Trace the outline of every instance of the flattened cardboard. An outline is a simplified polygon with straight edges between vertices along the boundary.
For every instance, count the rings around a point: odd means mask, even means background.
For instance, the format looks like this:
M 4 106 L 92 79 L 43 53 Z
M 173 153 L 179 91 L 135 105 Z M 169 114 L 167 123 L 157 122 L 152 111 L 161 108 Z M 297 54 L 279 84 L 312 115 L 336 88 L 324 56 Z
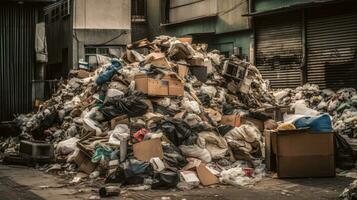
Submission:
M 335 177 L 334 141 L 334 133 L 312 133 L 307 130 L 292 130 L 288 131 L 271 132 L 270 136 L 272 145 L 272 151 L 275 155 L 276 158 L 277 174 L 279 178 L 322 177 Z
M 134 155 L 138 160 L 145 161 L 150 161 L 150 159 L 154 157 L 158 157 L 161 159 L 163 159 L 163 150 L 162 148 L 161 141 L 158 137 L 157 139 L 149 140 L 140 142 L 133 145 L 133 151 Z
M 198 167 L 196 167 L 197 174 L 200 181 L 202 185 L 206 186 L 215 184 L 219 183 L 219 179 L 208 169 L 207 168 L 204 164 L 201 163 Z
M 183 170 L 195 170 L 200 181 L 202 185 L 206 186 L 215 184 L 219 183 L 219 179 L 201 162 L 201 160 L 192 158 L 194 159 L 188 159 L 189 163 L 184 167 L 183 166 Z

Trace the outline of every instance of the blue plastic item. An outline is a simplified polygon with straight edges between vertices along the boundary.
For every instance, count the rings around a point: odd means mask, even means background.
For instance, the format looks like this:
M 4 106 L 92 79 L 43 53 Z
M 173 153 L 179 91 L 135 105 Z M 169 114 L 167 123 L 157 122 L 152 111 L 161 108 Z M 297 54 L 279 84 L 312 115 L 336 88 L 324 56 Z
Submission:
M 121 69 L 122 66 L 119 60 L 117 59 L 112 59 L 111 64 L 112 62 L 111 66 L 110 66 L 102 72 L 101 73 L 96 80 L 96 84 L 99 85 L 101 85 L 105 83 L 111 79 L 117 70 Z
M 307 128 L 312 131 L 315 132 L 332 132 L 333 130 L 330 116 L 327 114 L 323 114 L 315 117 L 303 117 L 296 120 L 293 123 L 297 129 L 302 129 Z

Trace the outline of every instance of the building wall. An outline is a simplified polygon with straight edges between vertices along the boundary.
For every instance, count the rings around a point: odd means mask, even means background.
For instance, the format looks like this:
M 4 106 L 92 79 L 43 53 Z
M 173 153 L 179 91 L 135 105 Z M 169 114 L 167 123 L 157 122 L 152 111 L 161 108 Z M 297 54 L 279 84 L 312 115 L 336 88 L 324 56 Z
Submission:
M 204 1 L 198 0 L 170 0 L 170 2 L 169 23 L 174 23 L 186 21 L 188 20 L 200 18 L 208 16 L 216 15 L 218 10 L 217 9 L 217 0 L 202 0 Z
M 103 0 L 99 1 L 95 0 L 74 0 L 73 23 L 73 65 L 78 67 L 78 61 L 81 59 L 85 59 L 85 46 L 122 46 L 131 43 L 131 4 L 130 0 Z
M 308 3 L 317 2 L 330 1 L 332 0 L 318 0 L 320 1 L 312 0 L 254 0 L 254 12 L 262 12 L 280 8 L 283 7 L 285 7 L 297 4 Z
M 249 13 L 248 12 L 248 1 L 246 0 L 225 0 L 223 1 L 219 1 L 218 6 L 218 14 L 216 26 L 216 32 L 217 34 L 238 31 L 250 29 L 249 18 L 241 15 Z
M 131 23 L 131 19 L 130 0 L 76 0 L 74 4 L 75 11 L 74 12 L 74 28 L 77 29 L 130 29 Z
M 173 10 L 175 14 L 170 14 L 169 24 L 161 25 L 164 12 L 163 13 L 164 0 L 150 0 L 147 7 L 149 30 L 151 36 L 165 34 L 178 37 L 187 36 L 193 37 L 194 42 L 203 42 L 208 43 L 210 49 L 217 49 L 223 52 L 228 52 L 233 53 L 233 47 L 241 47 L 244 55 L 249 55 L 251 34 L 250 27 L 249 18 L 241 16 L 248 13 L 248 0 L 219 0 L 215 3 L 217 4 L 215 13 L 212 8 L 214 5 L 213 1 L 207 0 L 200 1 L 194 0 L 182 0 L 178 1 L 171 0 L 171 7 L 186 5 Z M 212 5 L 212 6 L 206 6 L 210 9 L 205 9 L 207 7 L 197 6 L 204 3 Z M 207 14 L 202 14 L 203 10 Z M 188 20 L 195 18 L 197 20 Z

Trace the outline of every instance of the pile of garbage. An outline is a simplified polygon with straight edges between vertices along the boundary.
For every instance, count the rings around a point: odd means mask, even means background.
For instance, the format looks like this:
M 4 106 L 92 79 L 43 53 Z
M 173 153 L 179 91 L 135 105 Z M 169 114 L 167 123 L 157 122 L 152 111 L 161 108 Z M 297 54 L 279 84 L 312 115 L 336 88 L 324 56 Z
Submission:
M 143 189 L 165 189 L 169 188 L 190 189 L 199 185 L 210 185 L 220 183 L 238 185 L 250 185 L 264 177 L 264 144 L 263 137 L 264 123 L 269 117 L 258 112 L 263 108 L 270 108 L 276 105 L 274 96 L 267 83 L 253 65 L 235 58 L 227 59 L 220 55 L 218 51 L 207 52 L 207 44 L 192 44 L 185 38 L 177 38 L 159 35 L 154 41 L 142 40 L 127 46 L 126 54 L 120 60 L 115 58 L 95 69 L 81 69 L 71 71 L 69 80 L 61 82 L 56 93 L 39 107 L 38 112 L 19 115 L 16 120 L 20 124 L 21 133 L 18 137 L 2 140 L 1 150 L 6 153 L 18 152 L 20 140 L 43 141 L 53 144 L 56 164 L 48 167 L 50 171 L 55 168 L 74 172 L 81 171 L 89 174 L 89 179 L 105 178 L 105 183 L 119 183 L 123 185 L 144 185 Z
M 303 114 L 329 113 L 332 117 L 334 131 L 342 135 L 346 135 L 350 138 L 357 138 L 357 91 L 353 88 L 344 88 L 339 90 L 335 92 L 329 89 L 320 90 L 318 86 L 313 84 L 306 84 L 303 86 L 298 87 L 295 89 L 288 89 L 278 90 L 274 92 L 274 95 L 278 104 L 281 105 L 291 106 L 291 108 L 298 109 L 303 109 Z

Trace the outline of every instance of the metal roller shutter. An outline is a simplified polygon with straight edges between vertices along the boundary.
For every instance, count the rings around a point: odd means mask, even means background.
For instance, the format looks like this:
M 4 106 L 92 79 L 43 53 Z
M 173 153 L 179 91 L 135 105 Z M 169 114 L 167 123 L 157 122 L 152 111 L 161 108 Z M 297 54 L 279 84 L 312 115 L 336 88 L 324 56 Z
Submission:
M 256 22 L 256 65 L 261 72 L 264 78 L 270 80 L 272 87 L 277 88 L 298 87 L 301 83 L 302 47 L 302 35 L 301 14 L 294 12 L 295 13 L 258 18 Z
M 317 18 L 307 19 L 307 26 L 306 30 L 307 42 L 307 63 L 308 67 L 307 76 L 307 81 L 311 83 L 317 84 L 322 88 L 336 88 L 334 89 L 345 87 L 357 87 L 357 13 L 355 14 L 349 14 Z
M 32 86 L 33 72 L 35 64 L 35 56 L 34 51 L 35 45 L 35 32 L 37 9 L 29 6 L 11 5 L 4 5 L 0 4 L 0 121 L 12 119 L 14 114 L 28 112 L 32 110 Z

